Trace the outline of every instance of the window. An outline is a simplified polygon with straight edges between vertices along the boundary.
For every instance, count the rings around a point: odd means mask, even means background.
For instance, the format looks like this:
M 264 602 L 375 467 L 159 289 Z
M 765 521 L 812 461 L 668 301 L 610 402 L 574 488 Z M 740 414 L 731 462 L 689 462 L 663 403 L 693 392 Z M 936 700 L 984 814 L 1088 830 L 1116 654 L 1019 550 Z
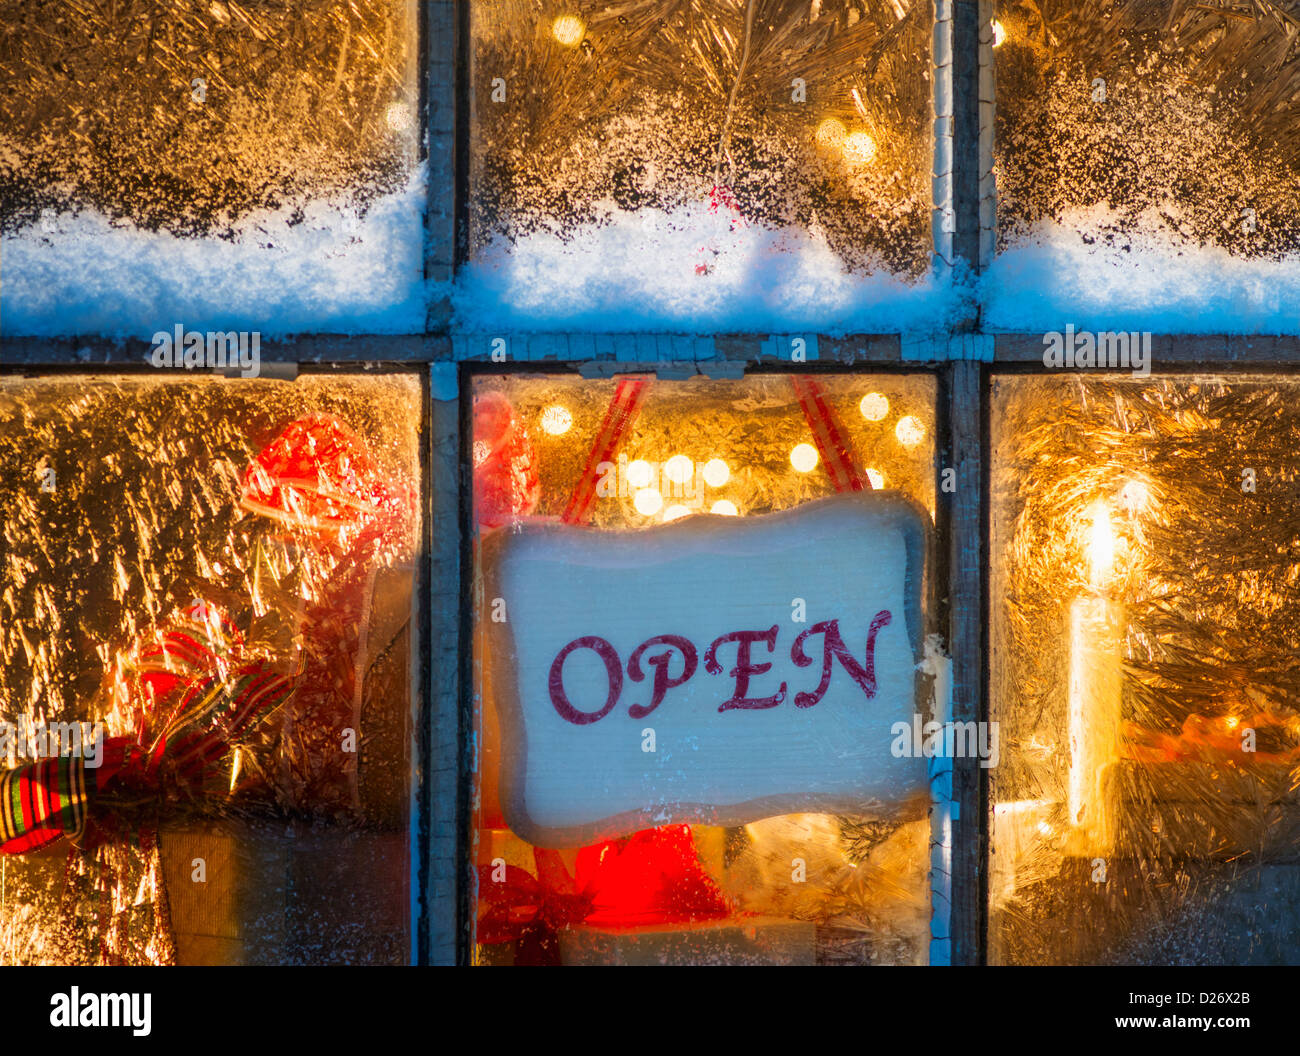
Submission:
M 420 644 L 412 632 L 414 564 L 420 531 L 420 457 L 413 441 L 422 403 L 415 377 L 313 376 L 287 382 L 76 375 L 39 380 L 0 378 L 0 429 L 5 547 L 0 586 L 5 614 L 0 639 L 0 743 L 5 755 L 4 959 L 6 963 L 404 963 L 409 957 L 411 743 Z M 56 792 L 73 805 L 51 818 L 14 797 L 19 787 Z
M 1232 963 L 1294 960 L 1289 864 L 1293 707 L 1291 393 L 1299 350 L 1294 11 L 1270 0 L 1094 4 L 1070 0 L 481 0 L 53 5 L 0 1 L 0 523 L 0 721 L 55 724 L 82 743 L 37 774 L 15 750 L 0 770 L 72 790 L 103 723 L 106 796 L 46 819 L 14 816 L 0 856 L 0 957 L 22 962 L 336 963 Z M 198 693 L 212 722 L 174 729 L 165 767 L 129 749 Z
M 461 290 L 461 324 L 534 328 L 727 330 L 738 327 L 866 331 L 884 324 L 889 307 L 903 301 L 918 319 L 939 296 L 928 278 L 930 256 L 931 88 L 928 59 L 932 18 L 929 0 L 808 3 L 798 0 L 655 4 L 520 0 L 473 3 L 473 153 L 469 216 L 471 265 Z
M 420 220 L 425 184 L 420 173 L 415 5 L 407 0 L 328 5 L 299 1 L 250 4 L 230 0 L 172 5 L 35 5 L 18 1 L 4 4 L 0 67 L 7 88 L 0 99 L 0 230 L 5 258 L 4 315 L 9 332 L 47 336 L 98 333 L 146 338 L 173 325 L 282 334 L 309 331 L 414 332 L 424 327 Z
M 1278 907 L 1291 901 L 1288 860 L 1298 820 L 1291 779 L 1300 728 L 1290 704 L 1294 687 L 1297 493 L 1291 377 L 1164 375 L 1145 378 L 1002 377 L 993 386 L 992 707 L 1005 753 L 991 785 L 990 956 L 1002 963 L 1240 964 L 1284 961 L 1294 936 Z
M 1082 0 L 1005 0 L 998 4 L 996 161 L 1000 250 L 989 307 L 989 322 L 1002 329 L 1058 329 L 1068 322 L 1098 330 L 1122 328 L 1166 332 L 1294 331 L 1300 311 L 1294 295 L 1300 246 L 1296 190 L 1300 118 L 1295 89 L 1300 70 L 1295 8 L 1273 3 L 1100 4 Z
M 476 636 L 479 764 L 476 775 L 477 957 L 481 963 L 926 963 L 930 941 L 928 771 L 919 751 L 890 754 L 892 727 L 922 707 L 923 576 L 934 506 L 934 383 L 928 375 L 785 375 L 714 381 L 576 381 L 556 374 L 479 377 L 474 386 L 475 511 L 479 527 Z M 831 659 L 840 642 L 851 658 Z

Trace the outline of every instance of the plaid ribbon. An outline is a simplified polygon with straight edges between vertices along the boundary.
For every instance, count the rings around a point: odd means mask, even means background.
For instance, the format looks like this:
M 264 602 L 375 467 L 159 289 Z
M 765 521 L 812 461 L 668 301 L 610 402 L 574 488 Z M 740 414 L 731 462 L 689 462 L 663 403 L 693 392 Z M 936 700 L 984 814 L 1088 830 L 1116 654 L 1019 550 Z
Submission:
M 84 833 L 92 786 L 87 783 L 83 758 L 69 756 L 46 759 L 3 773 L 0 777 L 0 854 L 19 854 L 37 850 L 54 842 L 66 835 L 75 842 Z
M 209 767 L 284 703 L 296 688 L 295 676 L 274 670 L 259 662 L 229 674 L 211 671 L 218 657 L 187 631 L 168 631 L 161 644 L 144 651 L 135 671 L 164 672 L 186 688 L 161 719 L 162 727 L 155 735 L 148 730 L 149 718 L 144 718 L 136 736 L 106 738 L 99 768 L 88 775 L 83 757 L 46 758 L 0 774 L 0 854 L 20 854 L 38 850 L 65 836 L 77 843 L 94 819 L 89 815 L 94 793 L 124 787 L 136 793 L 161 794 L 164 764 L 181 781 L 200 782 Z M 111 829 L 112 819 L 100 818 Z

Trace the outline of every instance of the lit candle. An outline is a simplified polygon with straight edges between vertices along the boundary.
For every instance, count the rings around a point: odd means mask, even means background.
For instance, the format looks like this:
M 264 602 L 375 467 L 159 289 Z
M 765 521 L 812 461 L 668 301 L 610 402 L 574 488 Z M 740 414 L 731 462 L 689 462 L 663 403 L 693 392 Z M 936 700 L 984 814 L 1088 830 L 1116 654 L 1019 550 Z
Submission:
M 1116 805 L 1111 796 L 1110 766 L 1118 760 L 1122 683 L 1123 607 L 1105 593 L 1114 565 L 1114 537 L 1108 506 L 1100 500 L 1091 507 L 1088 552 L 1090 592 L 1074 600 L 1070 610 L 1070 653 L 1068 699 L 1068 727 L 1070 755 L 1067 801 L 1070 830 L 1070 852 L 1084 856 L 1107 855 L 1114 845 Z

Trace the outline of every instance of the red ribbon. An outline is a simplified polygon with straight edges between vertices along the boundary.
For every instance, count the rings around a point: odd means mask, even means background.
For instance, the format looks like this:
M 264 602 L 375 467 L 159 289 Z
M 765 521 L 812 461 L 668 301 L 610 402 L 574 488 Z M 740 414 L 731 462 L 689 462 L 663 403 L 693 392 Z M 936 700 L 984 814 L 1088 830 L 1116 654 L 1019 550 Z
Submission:
M 651 379 L 646 376 L 628 376 L 620 379 L 589 454 L 586 465 L 562 517 L 565 524 L 578 524 L 587 522 L 596 497 L 597 486 L 601 475 L 599 467 L 602 463 L 612 462 L 638 415 Z
M 810 429 L 821 460 L 837 492 L 872 490 L 869 478 L 863 473 L 847 432 L 834 409 L 825 397 L 823 386 L 816 378 L 808 375 L 792 375 L 792 385 Z

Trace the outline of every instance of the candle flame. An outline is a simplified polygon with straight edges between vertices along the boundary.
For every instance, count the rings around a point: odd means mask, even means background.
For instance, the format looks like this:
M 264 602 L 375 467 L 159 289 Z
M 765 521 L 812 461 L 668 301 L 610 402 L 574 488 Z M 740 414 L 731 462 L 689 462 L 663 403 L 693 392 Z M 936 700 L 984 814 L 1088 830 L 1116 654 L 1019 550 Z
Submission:
M 1089 531 L 1088 556 L 1091 583 L 1095 588 L 1103 585 L 1113 570 L 1115 547 L 1115 539 L 1109 511 L 1104 501 L 1099 500 L 1091 506 L 1090 515 L 1091 526 Z

